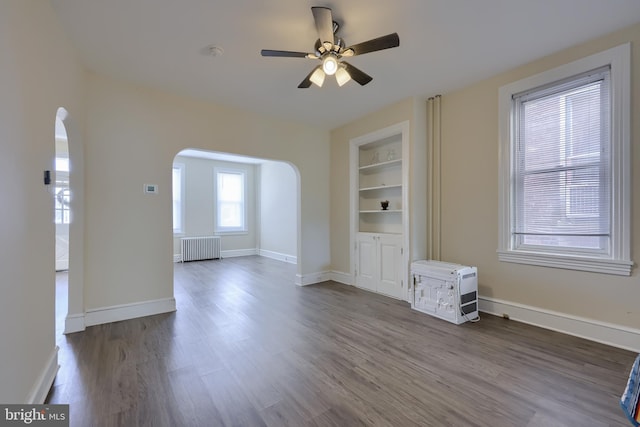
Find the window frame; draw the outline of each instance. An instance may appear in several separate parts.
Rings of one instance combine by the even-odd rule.
[[[631,205],[630,108],[631,79],[630,74],[630,44],[627,43],[518,81],[499,87],[499,174],[498,257],[500,261],[593,272],[630,276],[633,263],[630,257],[630,228],[631,222],[630,209]],[[610,106],[611,110],[610,125],[610,156],[611,204],[610,208],[611,240],[607,253],[584,252],[563,247],[554,248],[542,247],[521,248],[516,246],[513,231],[516,213],[515,204],[515,124],[514,95],[575,77],[604,66],[610,66]]]
[[[174,186],[173,175],[173,171],[177,169],[180,171],[180,224],[179,229],[173,228],[173,235],[185,235],[185,195],[186,187],[185,183],[186,177],[185,168],[185,164],[181,163],[173,163],[172,170],[172,228],[173,226],[173,220],[175,216],[175,212],[173,209],[175,208],[173,194]]]
[[[54,223],[57,225],[71,225],[71,215],[70,202],[71,194],[68,181],[63,182],[57,181],[54,187],[55,202],[54,205]]]
[[[247,217],[247,171],[239,168],[225,167],[214,167],[214,198],[215,210],[214,229],[217,234],[248,234]],[[223,174],[240,175],[242,179],[242,198],[240,202],[241,206],[242,224],[238,227],[221,226],[220,222],[221,216],[221,202],[219,198],[218,186],[219,174]]]

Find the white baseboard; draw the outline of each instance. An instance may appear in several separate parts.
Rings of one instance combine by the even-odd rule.
[[[221,257],[224,258],[240,257],[244,256],[261,255],[259,250],[254,248],[254,249],[225,250],[221,250]],[[177,263],[182,261],[182,254],[173,254],[173,262]],[[286,255],[285,256],[290,258],[290,256]],[[280,259],[279,257],[274,259]],[[294,264],[297,262],[293,262]]]
[[[295,284],[299,286],[306,286],[326,281],[331,280],[330,276],[330,272],[326,271],[324,272],[320,272],[301,275],[297,273]]]
[[[43,404],[52,386],[59,368],[58,361],[58,353],[59,347],[55,346],[50,355],[44,368],[38,377],[32,389],[26,399],[26,404]]]
[[[562,313],[502,300],[479,296],[479,311],[499,316],[507,313],[510,319],[555,331],[635,352],[640,352],[640,330]]]
[[[85,322],[86,326],[96,325],[126,320],[141,317],[164,313],[171,312],[176,310],[176,300],[172,297],[161,299],[141,302],[94,309],[86,311]]]
[[[84,331],[86,327],[85,324],[85,315],[82,313],[80,314],[67,315],[65,319],[65,326],[63,334],[67,334],[72,333]]]
[[[331,280],[347,285],[353,285],[354,283],[354,279],[352,274],[343,272],[335,271],[331,271],[330,274],[330,280]]]
[[[222,250],[221,253],[222,258],[226,258],[237,257],[247,256],[258,255],[258,251],[257,247],[252,249],[248,249],[230,250]]]
[[[269,258],[293,264],[297,264],[297,257],[290,255],[262,249],[258,249],[258,255]]]
[[[227,258],[258,255],[277,260],[287,262],[293,264],[297,264],[297,257],[291,255],[260,249],[253,248],[251,249],[225,250],[220,251],[222,258]],[[182,258],[181,254],[173,254],[173,262],[181,262]]]

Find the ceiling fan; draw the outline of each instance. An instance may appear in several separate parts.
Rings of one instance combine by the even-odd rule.
[[[396,32],[347,47],[343,39],[335,36],[340,26],[333,20],[331,9],[326,7],[311,7],[317,32],[319,37],[315,44],[314,53],[261,49],[261,55],[267,57],[286,57],[316,59],[321,60],[321,64],[315,67],[298,86],[298,88],[309,88],[312,82],[321,88],[326,75],[335,75],[339,86],[343,85],[352,79],[364,86],[371,81],[372,77],[342,59],[399,46],[399,37]]]

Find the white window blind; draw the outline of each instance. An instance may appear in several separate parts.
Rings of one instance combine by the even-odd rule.
[[[590,252],[608,252],[611,235],[610,207],[611,203],[610,140],[610,67],[604,67],[575,77],[513,96],[515,137],[514,180],[513,194],[515,206],[512,234],[515,248],[530,246],[557,247]]]

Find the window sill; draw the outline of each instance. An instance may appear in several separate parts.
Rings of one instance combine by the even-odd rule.
[[[238,230],[230,231],[223,231],[217,230],[216,232],[215,230],[215,235],[225,236],[240,235],[247,235],[250,233],[247,231]]]
[[[507,262],[573,270],[584,271],[615,275],[630,276],[633,265],[633,261],[616,260],[590,257],[573,256],[563,255],[555,255],[539,253],[519,251],[506,251],[498,250],[498,257],[500,261]]]

